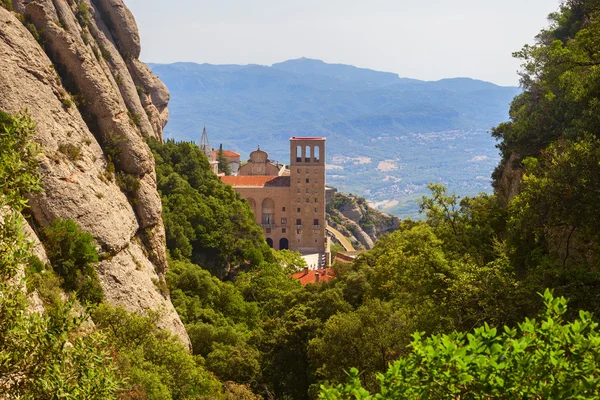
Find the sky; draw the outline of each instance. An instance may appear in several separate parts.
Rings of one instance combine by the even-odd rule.
[[[270,65],[277,62],[303,57],[396,73],[403,77],[428,80],[457,77],[468,77],[505,85],[518,85],[519,61],[511,56],[525,44],[533,44],[535,35],[548,24],[546,15],[558,9],[560,0],[300,0],[124,0],[135,16],[142,40],[142,60],[146,62],[167,63],[182,61],[216,64],[253,64]]]

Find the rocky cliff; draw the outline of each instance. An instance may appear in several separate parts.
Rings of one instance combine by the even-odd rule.
[[[97,269],[104,288],[106,301],[134,311],[162,310],[161,325],[178,335],[188,345],[189,340],[182,324],[168,297],[160,289],[167,267],[167,263],[161,201],[157,191],[153,156],[144,139],[151,138],[162,140],[162,130],[167,122],[169,93],[165,87],[138,58],[140,53],[139,35],[134,18],[121,0],[14,0],[12,5],[6,0],[1,0],[4,8],[0,7],[0,110],[10,113],[27,111],[37,124],[36,142],[41,146],[40,170],[45,190],[41,195],[31,198],[34,230],[49,223],[56,218],[73,219],[95,238],[102,260]]]
[[[381,236],[398,228],[400,222],[398,217],[384,213],[369,207],[365,199],[363,198],[336,192],[331,200],[328,201],[327,210],[327,220],[328,224],[342,233],[348,238],[355,248],[360,249],[371,249],[375,241]]]

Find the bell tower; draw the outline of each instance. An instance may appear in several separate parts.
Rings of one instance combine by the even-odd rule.
[[[290,211],[291,223],[290,248],[294,248],[302,253],[325,253],[325,147],[326,137],[291,137],[290,142]]]

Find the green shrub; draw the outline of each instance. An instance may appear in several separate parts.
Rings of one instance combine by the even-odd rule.
[[[6,9],[9,11],[13,11],[13,9],[12,0],[1,0],[0,5],[1,5]]]
[[[134,113],[129,110],[127,112],[131,125],[139,128],[141,125],[141,116],[136,113]],[[122,79],[119,74],[119,76],[117,76],[117,84],[121,84],[122,83]]]
[[[516,330],[505,326],[503,330],[491,328],[486,324],[470,333],[454,333],[447,335],[434,335],[424,340],[419,332],[413,335],[412,354],[391,364],[386,374],[379,374],[380,393],[374,396],[363,389],[357,369],[351,370],[348,384],[335,387],[323,386],[319,398],[324,400],[361,399],[436,399],[459,398],[478,399],[491,398],[526,399],[594,399],[600,397],[600,379],[598,372],[600,365],[600,336],[597,324],[588,312],[580,311],[578,319],[568,324],[563,318],[567,308],[565,298],[555,298],[547,289],[544,295],[546,310],[538,320],[525,319]]]
[[[36,147],[29,142],[35,128],[34,123],[25,115],[10,115],[0,112],[0,209],[4,210],[0,228],[0,392],[2,397],[39,400],[84,398],[89,399],[116,399],[123,381],[116,375],[116,367],[110,356],[104,334],[80,328],[87,315],[73,311],[73,300],[66,302],[58,301],[42,315],[30,311],[22,283],[18,278],[18,272],[26,265],[26,275],[42,274],[45,267],[42,262],[31,254],[31,244],[23,232],[24,219],[17,213],[27,207],[25,193],[37,193],[40,189],[40,180],[36,173],[37,161]],[[46,279],[38,282],[52,288]],[[55,294],[59,291],[54,287],[51,292]],[[43,290],[39,290],[43,298]]]
[[[77,10],[75,14],[77,19],[77,20],[82,27],[84,27],[88,26],[90,22],[90,18],[89,9],[84,1],[80,1],[77,5]]]
[[[76,291],[79,299],[84,302],[97,303],[101,302],[103,298],[103,291],[97,276],[94,266],[99,260],[97,252],[93,244],[93,237],[88,233],[83,232],[75,222],[71,220],[56,219],[53,223],[43,230],[42,238],[49,258],[54,270],[63,280],[63,288],[68,291]]]
[[[67,97],[63,97],[61,100],[62,103],[67,109],[72,107],[73,104],[71,100]]]
[[[138,179],[131,175],[125,173],[121,171],[116,173],[116,179],[117,183],[123,192],[129,197],[135,196],[140,188],[140,183]]]
[[[62,153],[66,155],[67,157],[73,161],[77,161],[81,159],[81,148],[78,146],[74,145],[71,143],[63,143],[59,145],[58,150]]]
[[[104,59],[108,61],[112,58],[110,53],[105,47],[100,45],[99,47],[100,51],[101,54]]]
[[[115,347],[122,371],[128,378],[129,389],[142,395],[138,398],[152,400],[175,399],[224,399],[220,383],[202,367],[200,359],[192,356],[179,340],[166,331],[155,327],[160,315],[150,312],[147,316],[131,313],[121,308],[115,308],[102,303],[92,311],[92,318],[95,323],[109,338],[110,343]]]

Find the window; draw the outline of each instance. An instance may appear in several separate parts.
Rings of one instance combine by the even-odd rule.
[[[314,202],[317,203],[318,203],[318,198],[314,198]]]
[[[296,149],[296,162],[301,162],[302,160],[302,148],[301,146],[297,146]]]
[[[310,194],[310,188],[306,188],[305,192],[306,190],[306,194]]]
[[[301,169],[299,167],[297,170],[297,173],[301,173]]]
[[[297,188],[297,193],[300,193],[300,188]]]
[[[299,208],[297,208],[297,212],[300,212],[302,210]]]
[[[307,198],[305,199],[306,203],[309,203],[311,201],[309,200],[311,199]]]
[[[306,183],[310,183],[310,179],[308,177],[306,180]]]
[[[318,188],[315,188],[314,191],[314,193],[318,193],[319,192]]]
[[[282,233],[286,234],[284,233],[286,233],[286,228],[282,228]]]
[[[296,230],[297,234],[301,234],[302,230],[301,232],[301,229],[298,229]],[[300,240],[297,241],[300,242]]]
[[[297,178],[297,183],[300,183],[300,178]]]
[[[311,162],[311,148],[310,146],[306,146],[305,149],[305,162]]]
[[[285,212],[286,211],[286,207],[282,207],[282,212]]]
[[[314,219],[313,221],[313,225],[319,225],[319,219]]]
[[[296,219],[296,225],[302,225],[302,223],[301,219]]]
[[[287,218],[281,218],[281,224],[283,225],[287,224]]]
[[[266,233],[269,234],[271,233],[271,228],[266,228]]]
[[[301,202],[301,198],[298,197],[297,200],[297,202]]]
[[[317,213],[318,212],[318,208],[314,208],[314,212]]]
[[[314,161],[317,162],[319,161],[320,155],[320,148],[317,146],[315,146],[314,149]]]

